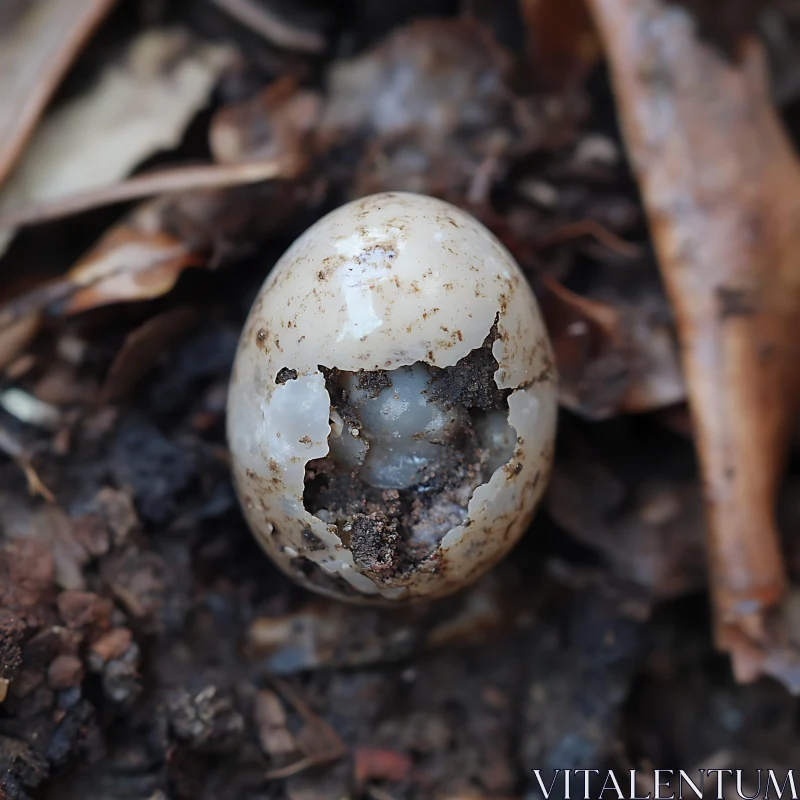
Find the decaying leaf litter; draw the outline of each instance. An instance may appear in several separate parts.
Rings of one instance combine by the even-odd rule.
[[[796,728],[797,650],[797,425],[800,191],[800,16],[792,2],[712,4],[631,0],[377,3],[289,5],[251,0],[90,3],[65,27],[62,0],[41,0],[0,11],[6,60],[1,95],[27,101],[1,110],[0,228],[6,241],[0,290],[0,448],[7,454],[0,498],[0,797],[522,798],[530,795],[533,768],[791,764],[800,750]],[[233,500],[223,430],[226,385],[238,332],[260,281],[288,243],[322,213],[347,199],[391,188],[434,194],[464,207],[496,232],[526,270],[546,313],[562,380],[559,448],[546,507],[513,555],[469,591],[433,604],[398,610],[357,609],[314,599],[279,575],[248,534]]]

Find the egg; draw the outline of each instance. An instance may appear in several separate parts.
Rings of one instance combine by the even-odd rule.
[[[286,573],[311,590],[345,600],[390,603],[445,595],[466,586],[506,555],[529,524],[551,472],[557,412],[557,384],[551,348],[533,292],[513,258],[493,234],[469,214],[442,200],[408,193],[383,193],[362,198],[332,211],[302,234],[278,261],[258,293],[242,333],[233,368],[228,398],[227,429],[235,485],[247,522],[268,555]]]

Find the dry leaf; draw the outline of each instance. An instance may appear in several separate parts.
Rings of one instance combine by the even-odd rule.
[[[40,327],[41,321],[41,315],[37,312],[30,312],[14,320],[6,326],[0,326],[0,369],[4,369],[33,341]]]
[[[66,282],[73,287],[73,293],[65,308],[66,313],[73,314],[107,304],[151,299],[164,294],[172,288],[183,270],[190,266],[202,264],[202,259],[192,252],[184,241],[163,231],[159,226],[158,201],[141,207],[125,221],[110,229],[95,246],[66,276]]]
[[[207,191],[235,186],[252,184],[280,178],[286,179],[295,178],[305,164],[295,159],[293,154],[289,154],[282,160],[262,160],[230,164],[207,164],[172,167],[144,173],[110,185],[71,194],[10,212],[0,213],[0,227],[13,228],[50,221],[101,207],[159,195]]]
[[[114,183],[128,174],[136,165],[155,152],[173,148],[179,143],[187,125],[207,100],[223,69],[230,63],[231,51],[225,47],[196,41],[183,30],[144,32],[131,46],[121,59],[111,62],[91,89],[50,114],[35,133],[23,159],[0,194],[0,213],[8,213],[25,206]],[[11,237],[13,233],[0,231],[0,250]]]
[[[117,0],[34,0],[22,14],[0,37],[0,75],[4,76],[0,84],[0,185],[4,181],[20,155],[42,112],[71,64],[93,32]]]
[[[108,372],[101,394],[101,401],[105,403],[114,402],[132,391],[136,385],[162,357],[170,344],[190,330],[199,321],[200,316],[197,310],[185,307],[172,309],[149,319],[127,335]]]
[[[786,593],[786,578],[775,517],[775,498],[800,391],[800,166],[772,104],[763,50],[753,38],[740,42],[738,62],[729,61],[720,50],[698,39],[694,20],[684,8],[654,0],[590,0],[595,19],[605,42],[623,130],[643,196],[665,284],[675,309],[707,503],[710,560],[718,646],[731,653],[737,677],[746,681],[765,671],[782,678],[793,690],[800,690],[800,678],[793,655],[787,655],[772,613]]]
[[[560,400],[564,406],[588,419],[604,419],[621,412],[643,412],[675,404],[686,398],[672,331],[642,298],[636,305],[615,305],[574,293],[549,276],[543,276],[544,291],[540,298],[558,365]]]

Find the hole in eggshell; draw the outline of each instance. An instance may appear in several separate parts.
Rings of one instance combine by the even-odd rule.
[[[282,367],[278,372],[275,379],[276,384],[280,385],[284,384],[290,380],[297,380],[298,374],[296,370],[285,367]]]
[[[466,521],[469,501],[477,487],[488,482],[496,470],[510,463],[516,446],[516,433],[508,422],[508,389],[499,389],[493,376],[499,367],[491,349],[499,335],[496,321],[483,343],[453,366],[442,369],[420,362],[390,371],[347,372],[321,366],[331,403],[330,454],[307,463],[303,501],[306,510],[329,525],[335,525],[340,539],[351,552],[357,568],[378,579],[394,579],[411,570],[435,552],[448,531]]]

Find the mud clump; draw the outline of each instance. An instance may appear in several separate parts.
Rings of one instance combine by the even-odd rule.
[[[367,514],[354,514],[344,528],[349,530],[350,537],[349,546],[355,561],[361,568],[377,575],[395,573],[401,557],[402,542],[398,533],[399,520],[377,511]]]

